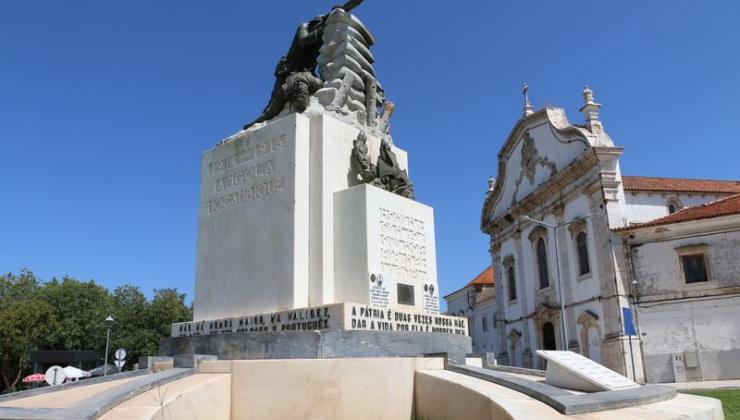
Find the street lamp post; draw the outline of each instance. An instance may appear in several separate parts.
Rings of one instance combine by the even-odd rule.
[[[107,331],[106,344],[104,360],[104,368],[103,375],[106,376],[108,368],[108,362],[107,364],[109,350],[110,334],[112,326],[114,322],[112,315],[108,315],[105,321],[107,325]]]
[[[533,219],[529,216],[525,215],[520,217],[520,221],[526,221],[552,229],[554,241],[555,251],[558,294],[559,298],[561,317],[561,333],[563,346],[564,350],[568,350],[567,326],[566,317],[562,287],[562,282],[560,268],[559,251],[557,233],[557,228],[577,222],[582,221],[590,216],[590,214],[567,222],[560,223],[555,225],[546,223],[545,222]]]

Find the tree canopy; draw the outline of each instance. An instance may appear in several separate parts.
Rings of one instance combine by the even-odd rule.
[[[106,329],[105,317],[112,315],[115,320],[111,332],[109,361],[113,359],[112,352],[121,346],[127,350],[126,366],[131,367],[140,356],[157,354],[160,337],[169,335],[171,323],[192,320],[192,308],[185,303],[186,295],[173,288],[155,290],[152,299],[148,299],[137,286],[127,285],[119,286],[112,292],[92,280],[82,281],[66,277],[45,282],[37,278],[31,271],[23,270],[18,275],[11,273],[0,275],[0,372],[4,392],[15,390],[23,377],[31,373],[30,353],[37,350],[96,350],[100,355],[100,361],[104,360]]]

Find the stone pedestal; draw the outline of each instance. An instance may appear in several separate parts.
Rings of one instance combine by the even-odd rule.
[[[314,113],[308,112],[311,117],[310,144],[310,168],[309,252],[310,256],[308,277],[309,285],[309,305],[313,306],[338,302],[335,293],[336,278],[335,273],[334,197],[335,193],[357,185],[358,168],[352,163],[351,156],[353,143],[360,131],[357,127],[335,118],[323,112]],[[368,133],[367,143],[372,160],[378,159],[380,139]],[[397,157],[401,169],[408,169],[406,152],[394,145],[393,150]]]
[[[188,354],[205,354],[214,355],[223,360],[267,359],[315,359],[373,357],[420,357],[426,355],[446,353],[451,363],[464,364],[466,355],[472,350],[470,337],[462,335],[413,332],[338,330],[336,331],[304,331],[227,333],[210,336],[170,337],[161,339],[159,351],[161,355]]]
[[[256,130],[231,137],[204,154],[202,159],[194,313],[195,321],[308,306],[308,287],[306,276],[309,266],[309,119],[299,114],[291,114]]]
[[[194,314],[195,321],[269,312],[348,301],[345,287],[338,293],[335,268],[343,264],[335,258],[335,193],[357,185],[357,170],[351,163],[352,144],[359,132],[357,128],[321,112],[308,112],[304,114],[289,114],[254,129],[236,134],[204,153],[202,160]],[[432,267],[428,271],[437,293],[432,230],[432,247],[427,250]],[[368,134],[368,144],[372,158],[377,158],[380,140]],[[394,147],[401,167],[407,169],[406,152]],[[411,208],[418,203],[393,195],[390,199],[409,201]],[[354,300],[364,304],[367,299]]]
[[[167,355],[175,351],[215,354],[248,357],[249,341],[289,349],[319,337],[322,344],[308,352],[322,358],[327,354],[354,355],[416,356],[445,351],[445,347],[471,352],[466,319],[439,315],[439,292],[437,283],[433,209],[425,205],[367,184],[360,184],[352,155],[353,143],[359,133],[357,126],[324,113],[315,101],[306,113],[286,115],[234,135],[205,153],[202,160],[194,321],[172,325],[172,337],[162,341],[160,354]],[[367,144],[371,160],[378,157],[381,140],[368,131]],[[392,346],[396,333],[399,340],[430,336],[410,346]],[[408,170],[405,151],[393,146],[401,170]],[[376,333],[385,349],[376,349],[373,340],[362,338]],[[327,345],[324,337],[336,337],[336,345]],[[263,358],[285,353],[263,352]],[[341,348],[346,343],[354,348]]]
[[[337,281],[335,285],[335,296],[338,301],[359,302],[382,308],[389,308],[435,314],[439,314],[439,295],[437,282],[433,208],[370,185],[365,184],[334,193],[334,274]]]

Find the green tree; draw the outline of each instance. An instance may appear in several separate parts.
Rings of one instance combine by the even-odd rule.
[[[25,269],[17,276],[11,273],[0,276],[0,310],[15,302],[25,300],[32,299],[41,287],[41,283],[31,271]]]
[[[158,347],[158,342],[152,333],[152,327],[147,316],[150,304],[137,286],[125,285],[116,288],[113,294],[113,315],[115,322],[111,331],[111,352],[120,347],[127,349],[127,364],[130,368],[132,362],[137,361],[139,356],[143,354],[156,354]],[[109,360],[113,359],[109,353]]]
[[[13,391],[24,374],[29,373],[29,361],[31,352],[45,346],[45,340],[50,336],[50,332],[56,328],[57,323],[53,308],[46,302],[38,298],[41,284],[31,271],[23,270],[19,276],[8,274],[0,277],[0,373],[5,391]]]
[[[178,292],[177,288],[166,288],[164,289],[154,289],[155,294],[152,300],[149,311],[149,321],[158,337],[170,336],[171,330],[171,324],[179,322],[189,321],[193,319],[193,314],[192,307],[185,304],[186,294]]]
[[[44,284],[39,294],[40,298],[45,301],[54,308],[56,317],[59,321],[55,330],[50,333],[47,342],[47,349],[54,350],[97,350],[102,355],[105,346],[106,326],[104,320],[113,310],[113,301],[112,297],[107,289],[97,284],[92,280],[84,282],[68,277],[64,277],[61,282],[56,279]]]
[[[30,271],[24,269],[19,275],[9,274],[0,276],[0,374],[6,391],[12,391],[25,374],[30,373],[30,352],[37,350],[96,350],[103,361],[107,326],[104,320],[109,315],[113,315],[115,322],[111,331],[110,362],[116,348],[123,347],[127,350],[127,367],[131,368],[141,355],[157,355],[160,338],[169,335],[171,323],[192,320],[192,308],[185,303],[186,295],[174,289],[158,289],[149,301],[137,286],[126,285],[116,288],[113,293],[91,280],[84,282],[68,277],[43,283]]]

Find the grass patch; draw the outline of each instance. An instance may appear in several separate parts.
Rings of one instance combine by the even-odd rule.
[[[702,390],[696,390],[680,391],[683,393],[709,397],[715,398],[721,400],[724,413],[726,420],[740,420],[740,388],[735,389],[724,389]]]

